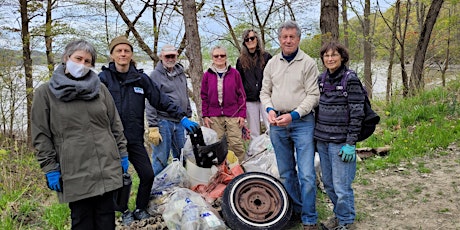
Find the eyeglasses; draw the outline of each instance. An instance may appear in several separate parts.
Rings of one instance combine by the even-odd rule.
[[[214,58],[220,58],[218,57],[222,58],[225,58],[226,56],[226,54],[221,54],[219,55],[213,55]]]
[[[323,57],[324,59],[329,58],[335,58],[340,56],[340,54],[336,53],[335,53],[331,55],[325,55],[327,54],[323,55]]]
[[[254,41],[256,38],[256,36],[252,36],[244,39],[245,42]]]
[[[167,59],[172,59],[176,58],[176,55],[172,54],[168,55],[163,56]]]

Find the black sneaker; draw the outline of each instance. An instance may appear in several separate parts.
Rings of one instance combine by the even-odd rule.
[[[137,220],[141,220],[146,219],[151,217],[149,213],[143,209],[136,209],[133,214],[135,219]]]
[[[122,213],[122,224],[126,226],[132,225],[131,224],[134,220],[134,218],[133,213],[128,210]]]

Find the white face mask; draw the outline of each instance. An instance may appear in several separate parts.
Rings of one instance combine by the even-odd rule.
[[[66,63],[66,70],[75,78],[81,78],[85,76],[90,70],[90,68],[82,64],[77,64],[79,63],[74,62],[69,59]]]

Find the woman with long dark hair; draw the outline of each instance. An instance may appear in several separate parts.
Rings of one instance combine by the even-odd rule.
[[[236,68],[239,72],[241,76],[244,89],[246,94],[247,120],[252,139],[260,135],[260,118],[261,116],[267,130],[269,127],[269,123],[267,118],[267,114],[260,101],[259,95],[262,85],[263,71],[268,61],[272,56],[271,54],[265,51],[261,39],[257,33],[257,32],[252,29],[248,29],[243,32],[242,37],[242,47],[239,58],[237,59]]]

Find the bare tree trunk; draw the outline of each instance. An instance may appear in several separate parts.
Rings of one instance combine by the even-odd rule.
[[[403,97],[404,97],[408,96],[409,88],[409,80],[406,68],[405,48],[405,44],[409,20],[409,18],[411,11],[411,5],[410,1],[407,1],[406,4],[405,9],[406,9],[404,21],[404,25],[402,25],[401,21],[401,17],[398,18],[398,24],[397,28],[399,31],[399,40],[398,40],[400,48],[399,58],[401,71],[401,75],[403,88],[403,93],[402,91]],[[400,4],[398,10],[400,13]]]
[[[322,43],[333,40],[338,40],[339,36],[338,12],[338,0],[321,0],[321,6],[320,27],[322,35]]]
[[[348,49],[349,45],[349,41],[348,39],[349,35],[348,28],[349,24],[347,14],[347,7],[348,9],[346,2],[347,2],[346,0],[342,0],[342,4],[341,2],[342,8],[342,15],[343,35],[344,33],[343,39],[343,43]]]
[[[386,100],[388,103],[391,99],[392,95],[392,74],[394,59],[396,47],[397,35],[396,33],[397,23],[399,19],[400,7],[400,0],[397,0],[396,3],[395,9],[395,13],[392,24],[391,28],[392,34],[390,50],[389,64],[388,69],[387,75],[386,96]]]
[[[400,18],[400,10],[401,2],[400,0],[396,0],[396,2],[394,8],[394,13],[392,23],[390,26],[389,21],[389,20],[385,17],[380,8],[380,6],[378,7],[379,13],[385,24],[391,31],[391,43],[389,48],[388,46],[389,54],[389,64],[387,70],[386,98],[385,96],[385,98],[388,103],[391,99],[392,95],[392,73],[394,62],[394,57],[396,54],[396,44],[397,40],[399,42],[397,35],[398,22]],[[379,5],[378,1],[376,5]]]
[[[31,122],[30,118],[31,110],[33,95],[33,89],[32,66],[32,62],[30,44],[29,20],[28,13],[28,0],[20,0],[21,28],[22,47],[23,53],[23,58],[25,75],[26,89],[27,116],[27,142],[31,147]]]
[[[47,63],[49,72],[49,76],[50,78],[54,70],[54,64],[55,64],[54,60],[54,56],[52,48],[53,37],[52,32],[52,7],[55,3],[56,1],[51,0],[47,0],[46,16],[45,21],[45,43],[46,51]]]
[[[370,12],[370,0],[365,0],[364,15],[363,31],[364,39],[364,44],[363,48],[364,48],[363,54],[364,60],[364,80],[365,84],[368,94],[369,98],[372,98],[372,90],[373,92],[371,69],[372,54],[372,50],[370,34],[370,18],[369,20]]]
[[[413,67],[410,80],[410,90],[411,96],[422,90],[424,86],[423,77],[423,70],[425,59],[425,57],[432,31],[437,20],[438,15],[444,1],[445,0],[433,0],[422,28],[415,52],[414,58]]]
[[[192,99],[195,103],[197,108],[197,112],[198,120],[201,121],[201,103],[200,90],[203,71],[201,49],[201,42],[198,29],[198,25],[196,12],[197,12],[195,1],[185,0],[181,0],[183,9],[183,14],[185,25],[185,31],[187,39],[187,50],[186,55],[190,63],[190,71],[189,71],[192,82],[193,91],[193,95]]]
[[[417,0],[415,1],[416,17],[418,25],[418,31],[421,31],[423,28],[424,21],[425,19],[426,11],[426,7],[427,7],[424,2],[419,1],[421,0]]]
[[[449,24],[447,28],[448,31],[447,38],[446,56],[444,62],[444,66],[441,70],[442,86],[445,87],[446,85],[446,72],[449,66],[450,58],[450,44],[451,38],[450,40],[451,32],[451,26],[450,21],[449,19]],[[449,7],[448,12],[449,18],[451,18],[451,10]]]

